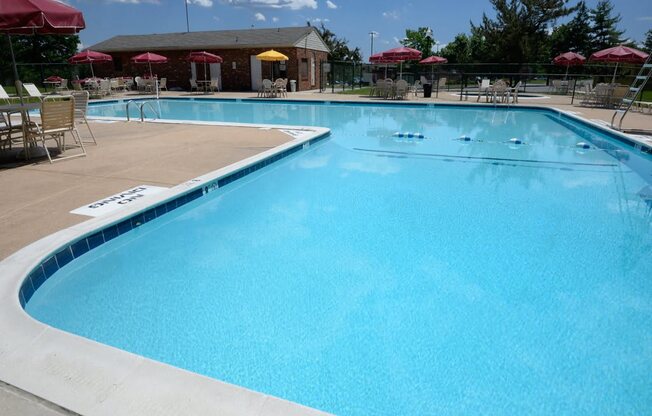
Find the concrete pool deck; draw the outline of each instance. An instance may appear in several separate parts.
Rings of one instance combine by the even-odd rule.
[[[91,122],[99,144],[87,146],[88,156],[51,165],[45,162],[22,165],[0,165],[0,187],[4,196],[0,202],[0,227],[3,237],[0,241],[0,260],[33,241],[89,219],[68,212],[73,209],[106,196],[143,184],[172,187],[208,172],[271,149],[290,141],[292,137],[275,129],[262,129],[255,127],[239,127],[117,122],[111,123]],[[107,402],[115,407],[103,405],[105,399],[114,393],[110,384],[86,375],[82,371],[95,371],[103,375],[103,366],[93,362],[94,357],[87,351],[80,356],[80,373],[69,374],[73,382],[94,383],[104,389],[94,397],[99,403],[84,402],[79,409],[88,409],[91,414],[126,414],[121,412],[171,414],[188,410],[181,401],[178,407],[164,408],[162,392],[171,392],[172,385],[160,385],[161,391],[142,385],[146,372],[156,373],[161,370],[147,361],[137,360],[138,369],[132,374],[124,363],[115,363],[124,378],[131,377],[127,385],[140,387],[146,404],[139,405],[136,397],[119,405],[113,397]],[[0,414],[76,414],[41,399],[11,386],[0,382]],[[522,100],[520,105],[552,107],[571,112],[590,120],[610,121],[613,111],[569,105],[570,98],[554,96],[547,100]],[[240,397],[243,408],[233,408],[231,414],[238,414],[275,405],[279,407],[276,413],[272,410],[269,414],[291,414],[291,406],[268,397],[263,403],[257,395],[248,396],[233,386],[230,394]],[[289,99],[308,100],[387,102],[353,95],[308,93],[289,94]],[[627,116],[624,128],[652,129],[652,115],[633,113]],[[34,343],[51,355],[48,346],[50,341],[65,342],[59,331],[53,330],[43,334]],[[440,99],[411,98],[406,102],[460,103],[459,97],[443,92]],[[180,377],[195,386],[199,392],[206,393],[211,382],[194,380],[185,372],[179,371]],[[207,98],[255,98],[255,93],[221,93]],[[42,362],[44,371],[62,371],[50,362]],[[0,358],[7,352],[0,340]],[[14,352],[14,357],[28,361],[28,357]],[[64,387],[49,384],[48,389],[57,390]],[[308,409],[300,414],[321,414]],[[83,136],[87,134],[83,125],[79,128]],[[1,293],[0,298],[6,301],[9,297]],[[176,96],[171,93],[163,96]]]

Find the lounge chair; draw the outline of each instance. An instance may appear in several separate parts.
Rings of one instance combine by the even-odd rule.
[[[23,88],[27,91],[28,95],[33,98],[37,98],[42,101],[44,97],[40,92],[36,85],[32,83],[25,83],[27,84],[22,84]]]
[[[41,114],[40,122],[29,127],[27,140],[35,144],[40,140],[50,162],[68,159],[87,155],[83,143],[75,126],[75,119],[74,115],[75,109],[74,97],[70,96],[63,97],[57,97],[57,100],[44,100],[41,106],[40,114]],[[65,152],[66,148],[65,137],[66,133],[70,133],[81,150],[80,154],[63,157],[53,160],[46,144],[46,140],[55,140],[59,152]]]
[[[89,93],[86,91],[76,91],[71,93],[74,99],[74,111],[75,123],[83,121],[86,125],[90,133],[93,143],[97,146],[97,142],[95,138],[94,134],[86,117],[88,109]]]

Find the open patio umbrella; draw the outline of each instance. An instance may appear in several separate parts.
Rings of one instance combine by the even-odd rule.
[[[188,56],[188,61],[196,63],[204,63],[204,81],[207,77],[207,73],[206,64],[221,63],[224,61],[220,56],[206,52],[205,50],[200,52],[191,52]]]
[[[431,79],[435,78],[434,77],[434,65],[443,64],[448,62],[449,61],[445,58],[438,56],[433,55],[420,61],[419,60],[419,64],[427,65],[431,65]]]
[[[68,59],[68,62],[72,64],[90,64],[91,71],[92,73],[92,77],[95,78],[93,67],[93,62],[109,62],[114,61],[110,55],[99,52],[87,50],[74,55]]]
[[[261,61],[267,61],[271,62],[278,61],[286,61],[290,59],[285,55],[272,49],[273,50],[266,51],[257,55],[256,54],[256,58]],[[271,71],[271,76],[273,79],[273,65]]]
[[[412,60],[416,60],[421,59],[422,53],[418,50],[408,47],[402,46],[385,51],[381,54],[384,58],[393,59],[400,63],[400,67],[399,78],[403,79],[402,78],[402,65],[403,61]]]
[[[152,69],[151,67],[152,63],[157,64],[168,63],[168,58],[164,56],[148,52],[142,54],[132,57],[131,61],[135,63],[147,63],[149,67],[150,77],[153,77]]]
[[[603,50],[594,53],[590,56],[590,60],[594,61],[609,62],[615,62],[616,65],[612,79],[612,83],[615,82],[615,78],[619,63],[623,62],[626,63],[644,63],[649,55],[646,53],[639,50],[621,45]]]
[[[388,64],[394,64],[400,62],[398,61],[393,59],[387,58],[382,56],[382,52],[378,53],[370,56],[369,61],[373,64],[385,64],[385,78],[387,78],[387,74]]]
[[[11,34],[21,34],[25,35],[38,34],[75,34],[85,28],[85,23],[82,13],[78,10],[61,2],[53,0],[14,0],[8,1],[2,0],[0,4],[0,32],[7,35],[13,67],[14,77],[19,96],[22,104],[22,90],[19,86],[19,78],[11,38]]]
[[[583,56],[574,52],[569,51],[559,55],[552,60],[555,65],[566,66],[566,70],[565,79],[567,78],[568,72],[570,66],[574,66],[583,65],[586,60],[587,59]]]

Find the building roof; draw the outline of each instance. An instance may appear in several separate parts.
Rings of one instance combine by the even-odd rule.
[[[142,35],[119,35],[94,45],[89,48],[96,51],[105,52],[175,50],[227,49],[260,47],[264,48],[281,47],[303,47],[329,52],[328,47],[323,41],[314,27],[305,26],[268,29],[252,29],[173,33]]]

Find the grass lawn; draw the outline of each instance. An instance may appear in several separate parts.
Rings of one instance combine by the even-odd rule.
[[[643,91],[641,97],[639,97],[640,102],[641,101],[645,101],[652,102],[652,91]]]
[[[344,91],[337,91],[337,86],[335,91],[340,94],[351,95],[369,95],[370,91],[371,91],[371,87],[365,87],[354,89],[348,89]]]

